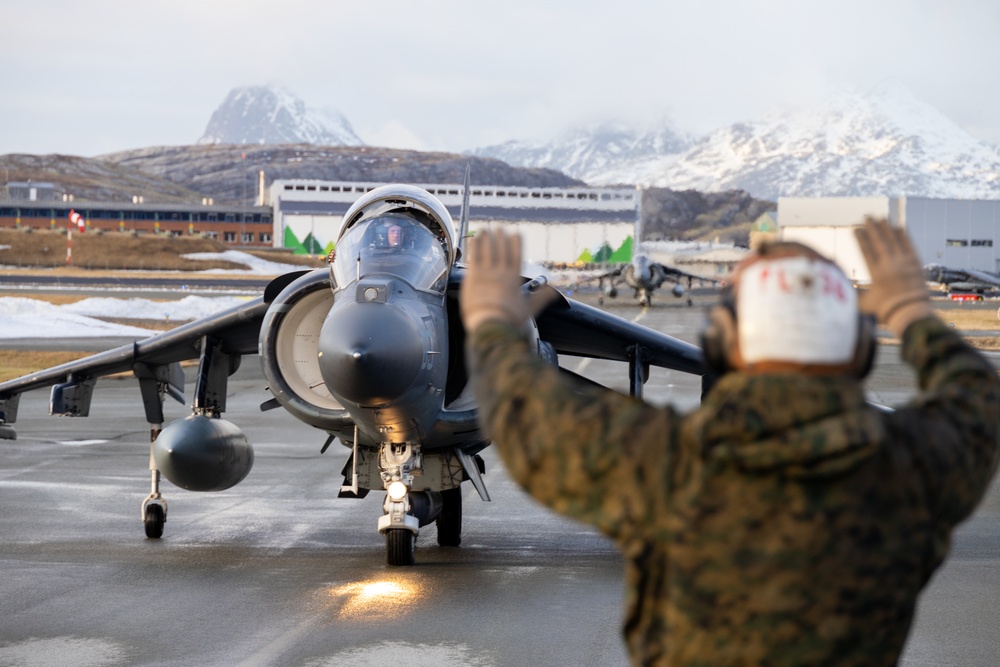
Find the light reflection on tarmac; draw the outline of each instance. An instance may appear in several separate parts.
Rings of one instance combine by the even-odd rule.
[[[148,490],[148,437],[137,385],[131,380],[99,380],[89,419],[48,418],[46,390],[25,395],[20,404],[17,441],[0,443],[0,665],[290,665],[316,667],[350,665],[627,665],[619,630],[622,611],[621,558],[611,544],[591,530],[541,509],[509,480],[491,449],[485,451],[490,504],[465,489],[463,547],[438,548],[432,526],[420,533],[414,568],[386,567],[384,541],[376,532],[381,493],[360,501],[336,498],[347,450],[337,446],[320,456],[325,436],[277,410],[261,413],[258,405],[269,397],[255,359],[247,359],[230,382],[227,418],[242,427],[256,447],[256,467],[242,484],[222,493],[194,494],[163,484],[170,512],[162,541],[144,539],[138,509]],[[995,486],[985,504],[958,532],[949,562],[939,571],[924,596],[902,665],[994,665],[1000,652],[1000,494]],[[630,304],[610,307],[614,313],[695,343],[704,310],[665,303],[644,312]],[[916,388],[911,374],[899,365],[897,349],[885,347],[868,385],[872,399],[889,404],[904,401]],[[698,404],[699,379],[654,368],[646,388],[649,400],[689,407]],[[626,365],[592,361],[582,372],[624,391],[628,385]],[[186,416],[187,407],[168,402],[168,420]]]

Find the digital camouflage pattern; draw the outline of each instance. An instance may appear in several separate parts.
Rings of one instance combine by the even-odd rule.
[[[698,410],[686,415],[608,390],[574,387],[530,353],[527,343],[513,328],[495,321],[480,326],[469,340],[468,354],[484,424],[513,477],[540,501],[561,513],[594,525],[615,540],[625,556],[627,589],[624,634],[635,665],[895,665],[910,627],[918,594],[947,553],[953,527],[970,514],[987,489],[997,465],[1000,380],[990,364],[935,317],[912,324],[903,338],[903,358],[917,370],[921,392],[912,403],[889,415],[866,405],[862,385],[851,379],[784,374],[722,376]]]

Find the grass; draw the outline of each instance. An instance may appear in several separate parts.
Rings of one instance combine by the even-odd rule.
[[[45,369],[82,358],[94,353],[90,352],[58,351],[0,350],[0,381],[4,381],[29,374],[40,369]]]
[[[105,271],[141,270],[150,271],[200,271],[244,269],[244,265],[222,260],[204,260],[186,259],[183,255],[194,253],[217,253],[237,249],[271,261],[316,268],[325,265],[324,257],[294,255],[281,249],[254,249],[230,246],[213,239],[194,236],[173,237],[148,234],[134,235],[124,232],[74,234],[72,238],[72,267],[66,266],[67,236],[59,231],[36,230],[30,231],[0,228],[0,262],[5,273],[44,270],[60,273],[93,275]]]
[[[937,313],[944,322],[951,324],[957,329],[965,331],[978,330],[1000,330],[1000,319],[996,310],[991,308],[974,307],[968,310],[958,307],[954,308],[937,308]]]

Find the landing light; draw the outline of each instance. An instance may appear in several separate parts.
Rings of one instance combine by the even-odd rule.
[[[408,491],[407,487],[403,482],[395,481],[388,486],[387,492],[390,499],[395,502],[403,501]]]

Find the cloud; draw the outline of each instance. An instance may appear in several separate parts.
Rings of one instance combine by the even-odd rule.
[[[0,152],[65,152],[85,155],[141,146],[194,143],[231,87],[272,82],[286,85],[311,106],[340,109],[370,144],[397,141],[434,150],[459,150],[513,138],[549,138],[577,122],[598,116],[657,117],[666,112],[685,128],[700,132],[761,114],[776,103],[813,98],[843,84],[870,85],[889,77],[902,81],[920,97],[980,137],[1000,142],[1000,88],[992,84],[995,64],[1000,61],[1000,5],[990,0],[957,0],[946,5],[928,0],[883,0],[804,3],[787,0],[709,0],[699,3],[663,3],[652,0],[584,1],[568,5],[550,0],[511,0],[502,6],[446,0],[326,3],[318,0],[289,0],[278,8],[261,0],[202,2],[187,0],[156,4],[106,0],[78,3],[67,0],[13,0],[5,5],[5,16],[13,17],[0,48],[11,96],[0,111]],[[38,50],[36,26],[45,25],[46,49]]]

